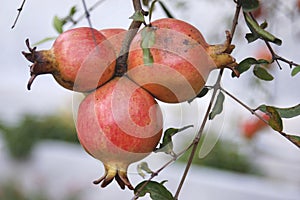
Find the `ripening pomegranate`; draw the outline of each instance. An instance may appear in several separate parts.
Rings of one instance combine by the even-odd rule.
[[[36,51],[36,47],[31,48],[27,39],[26,43],[30,53],[22,52],[25,57],[31,62],[33,63],[30,68],[31,77],[28,83],[28,89],[30,89],[32,83],[37,76],[41,74],[52,74],[57,82],[66,89],[82,92],[88,92],[98,87],[111,79],[114,74],[116,56],[113,47],[100,32],[94,29],[86,27],[79,28],[76,28],[66,31],[58,36],[51,49],[47,50]]]
[[[81,103],[79,107],[76,125],[77,129],[78,138],[81,144],[86,151],[95,158],[103,162],[105,169],[105,175],[93,183],[97,184],[101,183],[101,187],[105,187],[115,178],[122,189],[126,186],[130,189],[134,189],[129,181],[127,175],[127,168],[132,163],[141,160],[152,152],[157,145],[161,137],[162,131],[162,113],[156,101],[150,94],[127,78],[125,77],[116,77],[87,96]]]
[[[101,34],[103,34],[107,39],[112,44],[115,49],[117,55],[119,55],[120,51],[122,47],[122,44],[127,32],[125,29],[119,28],[111,28],[107,29],[103,29],[99,30]]]
[[[235,46],[229,44],[229,39],[225,44],[217,45],[209,45],[205,40],[201,33],[192,25],[180,20],[168,18],[164,18],[152,22],[150,27],[146,27],[140,31],[133,40],[130,48],[128,60],[128,76],[158,99],[164,102],[171,103],[183,102],[194,98],[200,92],[204,85],[210,72],[214,69],[228,67],[234,69],[236,65],[235,60],[230,54]],[[145,63],[145,54],[146,56],[149,49],[148,57],[152,58],[154,62]]]

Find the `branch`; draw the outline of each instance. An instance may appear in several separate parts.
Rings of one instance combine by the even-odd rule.
[[[92,11],[102,3],[106,0],[100,0],[98,1],[91,6],[91,7],[86,10],[88,11],[85,11],[85,13],[80,16],[77,20],[72,21],[72,23],[73,23],[71,27],[75,26],[77,23],[86,17],[86,12],[91,13],[90,12]]]
[[[137,33],[139,29],[142,24],[142,22],[133,20],[127,32],[124,40],[122,44],[122,47],[120,51],[119,56],[116,61],[116,66],[115,75],[118,76],[123,76],[127,71],[127,62],[130,45],[134,37]],[[143,11],[142,6],[140,0],[132,0],[135,13],[136,12],[140,11],[145,15],[149,14],[147,12]]]
[[[175,195],[175,199],[177,200],[179,196],[179,194],[186,178],[189,170],[191,166],[197,148],[199,144],[200,139],[203,133],[203,131],[209,117],[209,114],[212,108],[214,100],[215,100],[217,92],[220,88],[221,79],[223,74],[224,69],[221,69],[216,83],[214,86],[213,94],[203,120],[199,131],[192,144],[192,150],[190,154],[189,159],[184,172],[181,179],[180,183],[178,187]],[[229,39],[229,44],[231,44],[233,36],[234,36],[236,28],[238,24],[238,18],[240,13],[241,7],[241,6],[238,2],[236,8],[230,35],[232,36]]]
[[[17,9],[18,13],[16,18],[11,28],[12,30],[14,28],[18,20],[22,10],[23,10],[24,5],[26,1],[27,0],[23,0],[23,1],[20,7]]]
[[[258,114],[257,115],[256,110],[253,109],[248,106],[244,103],[238,99],[233,95],[226,90],[224,88],[220,87],[220,90],[230,97],[243,107],[261,120],[266,124],[269,126],[270,126],[268,121]],[[293,142],[288,134],[282,131],[275,131],[277,132],[286,139],[293,144],[299,148],[299,146]]]
[[[292,61],[290,61],[282,57],[275,53],[274,49],[271,46],[269,42],[265,40],[266,45],[272,55],[272,59],[274,62],[275,60],[280,69],[282,69],[282,68],[279,62],[280,61],[287,63],[290,67],[291,69],[294,66],[299,66],[300,64],[298,64]]]

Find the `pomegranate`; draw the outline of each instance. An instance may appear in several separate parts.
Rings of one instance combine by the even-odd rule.
[[[109,41],[114,47],[117,55],[119,54],[122,47],[122,44],[127,32],[125,29],[119,28],[108,28],[110,29],[105,29],[99,30],[101,34],[103,34]]]
[[[253,138],[256,134],[256,133],[265,128],[268,126],[266,123],[261,120],[257,118],[256,119],[248,121],[242,124],[242,132],[243,136],[249,139]],[[271,118],[266,114],[262,114],[262,118],[267,121]]]
[[[36,47],[31,48],[27,39],[26,43],[30,53],[22,52],[25,57],[31,62],[33,63],[30,68],[31,77],[28,83],[28,89],[30,89],[32,83],[37,76],[41,74],[52,74],[58,83],[65,88],[80,92],[88,92],[98,87],[111,79],[114,74],[116,55],[112,46],[100,32],[94,29],[86,27],[79,28],[75,28],[67,31],[58,36],[50,50],[46,50],[36,51]]]
[[[147,92],[126,77],[116,77],[87,96],[81,103],[79,107],[76,125],[77,129],[78,138],[81,144],[86,151],[95,158],[103,162],[105,169],[105,175],[93,183],[97,184],[101,183],[101,187],[105,187],[115,178],[122,189],[126,186],[130,189],[134,189],[129,181],[127,175],[127,167],[132,163],[141,160],[152,152],[157,145],[161,137],[162,131],[162,113],[155,99]]]
[[[128,60],[128,75],[131,79],[151,93],[155,97],[163,102],[172,103],[182,102],[194,98],[200,92],[204,85],[211,70],[218,68],[230,67],[233,71],[236,65],[235,60],[230,54],[235,46],[229,44],[229,39],[225,44],[213,45],[209,45],[205,40],[201,33],[192,25],[180,20],[168,18],[164,18],[155,21],[151,23],[150,27],[146,27],[140,31],[133,40],[130,48]],[[141,47],[143,40],[142,34],[154,34],[154,39],[148,43],[152,43],[149,47],[153,61],[150,65],[144,62],[144,48]],[[228,38],[231,36],[228,33]]]

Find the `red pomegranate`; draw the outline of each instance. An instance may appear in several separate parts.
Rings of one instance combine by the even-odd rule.
[[[81,103],[79,107],[76,125],[79,140],[84,149],[95,158],[103,162],[105,169],[105,175],[93,183],[97,184],[101,183],[102,188],[106,186],[115,178],[122,189],[126,186],[130,189],[134,189],[129,181],[127,175],[127,169],[129,164],[141,160],[152,152],[157,145],[161,137],[162,131],[162,113],[156,101],[150,94],[127,78],[125,77],[120,78],[116,77],[87,96]]]
[[[88,92],[98,87],[111,79],[114,74],[116,55],[112,46],[100,32],[94,29],[86,27],[79,28],[75,28],[62,33],[55,41],[51,49],[49,50],[36,51],[36,48],[31,48],[27,39],[26,42],[30,53],[22,52],[27,59],[34,64],[30,67],[31,77],[28,83],[28,89],[30,89],[32,83],[37,76],[41,74],[52,74],[57,82],[66,89],[82,92]]]
[[[130,48],[128,60],[128,76],[134,81],[151,93],[155,97],[163,102],[172,103],[182,102],[194,98],[200,92],[204,85],[211,70],[218,68],[228,67],[233,69],[236,65],[235,60],[230,54],[235,46],[229,44],[228,39],[225,44],[219,45],[209,45],[205,40],[200,31],[190,24],[180,20],[168,18],[164,18],[152,22],[150,27],[146,27],[139,32],[133,40]],[[144,63],[144,49],[150,49],[151,56],[153,57],[153,63],[150,64]],[[145,48],[141,47],[145,39],[150,45]]]
[[[119,55],[120,51],[122,47],[122,44],[127,32],[125,29],[119,28],[109,28],[107,29],[103,29],[99,30],[101,34],[103,34],[109,41],[114,47],[117,55]]]

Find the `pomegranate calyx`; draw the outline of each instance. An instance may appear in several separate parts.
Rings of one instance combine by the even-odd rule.
[[[54,57],[52,53],[52,51],[48,50],[36,51],[37,47],[33,47],[33,48],[30,46],[29,39],[26,39],[25,43],[29,51],[30,52],[26,52],[22,51],[22,53],[27,60],[33,63],[30,67],[30,78],[27,85],[27,89],[30,90],[33,82],[38,75],[43,74],[53,73],[56,69],[56,65]]]
[[[123,169],[119,169],[114,167],[110,167],[106,165],[105,166],[105,174],[100,178],[92,182],[97,185],[101,183],[100,187],[101,186],[103,188],[110,184],[113,180],[115,178],[121,189],[125,189],[125,185],[126,186],[131,190],[135,189],[134,188],[131,184],[127,176],[127,171]]]
[[[210,56],[214,62],[216,67],[220,69],[224,68],[228,68],[231,69],[236,76],[239,77],[240,74],[239,71],[235,68],[239,65],[236,63],[236,59],[231,55],[230,55],[233,50],[234,50],[235,47],[236,46],[231,44],[232,37],[229,31],[226,31],[226,39],[224,43],[223,44],[209,45],[208,49],[207,51]]]

